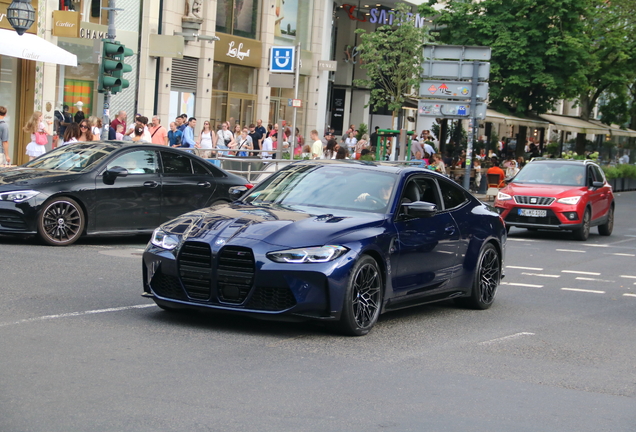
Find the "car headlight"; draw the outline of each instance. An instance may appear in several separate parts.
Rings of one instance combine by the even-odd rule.
[[[511,200],[512,198],[512,196],[503,192],[498,192],[497,199],[499,201],[504,201]]]
[[[576,197],[571,197],[561,198],[556,201],[559,203],[564,204],[577,205],[581,198],[581,196],[574,196]]]
[[[160,227],[154,230],[151,240],[151,243],[156,246],[167,250],[171,250],[175,248],[179,243],[179,237],[165,233]]]
[[[39,191],[31,190],[24,190],[20,191],[13,191],[0,193],[0,201],[12,201],[16,203],[20,203],[25,201],[39,194]]]
[[[332,261],[348,251],[346,247],[340,246],[327,245],[320,247],[314,247],[293,249],[267,253],[267,256],[270,260],[281,263],[322,263]]]

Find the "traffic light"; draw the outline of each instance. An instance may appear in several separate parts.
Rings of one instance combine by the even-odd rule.
[[[115,72],[115,76],[119,79],[119,84],[114,86],[111,90],[113,94],[121,91],[124,89],[129,87],[129,81],[123,77],[123,73],[127,73],[132,71],[132,66],[125,63],[125,58],[133,55],[133,51],[125,46],[120,44],[121,52],[118,53],[117,56],[122,67]]]
[[[106,40],[102,40],[102,58],[100,66],[98,85],[98,92],[102,93],[121,85],[121,82],[117,75],[123,66],[119,60],[119,54],[123,53],[124,48],[117,42],[111,42]]]
[[[100,66],[100,70],[98,84],[98,92],[103,93],[109,89],[113,95],[125,88],[129,87],[129,81],[123,78],[123,74],[132,71],[132,67],[124,62],[125,57],[133,56],[132,50],[126,47],[117,41],[111,42],[107,40],[102,40],[102,60]]]

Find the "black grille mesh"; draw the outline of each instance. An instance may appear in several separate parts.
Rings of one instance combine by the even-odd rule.
[[[218,297],[220,301],[225,302],[238,304],[244,302],[252,286],[255,270],[255,266],[254,257],[251,249],[247,248],[231,246],[227,246],[220,251],[218,259],[217,274]]]
[[[14,213],[10,212],[4,212],[0,211],[0,227],[14,229],[19,229],[26,230],[27,226],[26,223],[22,217]]]
[[[291,308],[296,305],[296,300],[290,289],[286,287],[257,287],[251,297],[246,307],[249,309],[271,311],[280,311]]]
[[[518,215],[518,207],[513,207],[505,219],[506,222],[529,223],[545,225],[560,225],[561,223],[557,216],[556,216],[552,210],[546,209],[546,217],[530,217],[522,216]]]
[[[186,242],[183,246],[180,252],[178,262],[179,274],[184,287],[189,297],[196,300],[209,300],[211,295],[212,256],[210,246],[206,243],[190,242]]]
[[[151,289],[158,295],[162,297],[180,300],[187,300],[186,296],[177,277],[166,275],[159,271],[153,277],[150,283]]]
[[[533,205],[540,206],[548,206],[552,204],[555,200],[555,198],[551,197],[526,196],[520,196],[514,195],[514,199],[517,204]]]

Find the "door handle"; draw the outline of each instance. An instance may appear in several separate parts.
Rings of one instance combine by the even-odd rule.
[[[158,185],[158,183],[154,181],[147,181],[142,184],[146,187],[152,188],[156,188]]]
[[[446,234],[450,235],[454,235],[456,231],[455,227],[453,226],[447,226],[444,231],[445,231]]]
[[[209,182],[205,181],[206,182],[201,182],[197,183],[197,186],[208,188],[212,185]]]

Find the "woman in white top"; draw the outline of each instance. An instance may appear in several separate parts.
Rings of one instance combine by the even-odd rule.
[[[335,159],[339,146],[336,141],[337,140],[331,139],[327,141],[327,144],[324,153],[323,159]]]
[[[90,125],[91,125],[91,131],[93,135],[94,139],[100,139],[102,132],[102,120],[98,117],[94,116],[90,116],[88,120]]]
[[[46,144],[37,144],[36,139],[37,139],[36,134],[42,134],[49,135],[49,134],[46,128],[46,124],[43,120],[43,114],[39,111],[35,111],[32,115],[30,119],[23,128],[23,131],[31,135],[31,141],[26,148],[26,153],[29,157],[32,160],[46,152]]]
[[[198,151],[198,155],[204,158],[210,158],[213,156],[211,151],[216,145],[216,137],[214,131],[211,130],[209,121],[204,121],[203,128],[200,134],[200,140],[195,147],[203,150],[199,152]]]
[[[227,149],[235,143],[233,135],[228,129],[228,124],[225,122],[220,124],[220,128],[217,132],[216,137],[217,135],[217,149]],[[220,156],[228,156],[228,151],[223,152],[219,151],[218,154]]]
[[[66,129],[63,137],[63,141],[64,141],[63,145],[67,145],[73,143],[78,142],[81,135],[80,129],[78,124],[73,122],[69,124]]]
[[[355,148],[357,143],[357,139],[355,136],[354,132],[349,132],[348,136],[345,141],[345,143],[348,149],[350,154],[352,154],[355,152]]]

